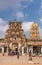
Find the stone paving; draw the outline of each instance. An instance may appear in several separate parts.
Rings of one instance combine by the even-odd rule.
[[[0,64],[5,64],[3,65],[7,64],[11,64],[11,63],[15,65],[16,64],[24,64],[24,65],[29,63],[29,57],[27,56],[20,56],[18,60],[17,57],[18,56],[2,56],[1,54],[0,59]],[[32,57],[34,65],[35,64],[42,64],[42,57]]]

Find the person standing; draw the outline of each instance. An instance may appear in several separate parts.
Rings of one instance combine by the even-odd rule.
[[[17,50],[17,59],[19,59],[19,52]]]
[[[29,61],[33,61],[32,60],[31,49],[29,52]]]

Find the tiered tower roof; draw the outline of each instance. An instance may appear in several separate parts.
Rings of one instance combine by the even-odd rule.
[[[38,25],[36,22],[34,22],[31,27],[30,30],[30,39],[40,39],[40,37]]]
[[[17,39],[18,38],[22,40],[27,39],[25,37],[24,30],[22,28],[22,22],[18,22],[14,21],[16,22],[9,22],[9,28],[6,32],[6,34],[5,39],[9,40],[9,41],[13,39]]]

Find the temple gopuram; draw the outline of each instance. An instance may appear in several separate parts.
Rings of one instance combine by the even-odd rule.
[[[9,22],[9,27],[6,32],[5,34],[5,38],[4,39],[0,39],[0,53],[4,53],[5,54],[6,53],[7,54],[11,52],[14,52],[16,56],[17,52],[19,52],[20,55],[28,55],[30,50],[31,50],[33,56],[34,55],[38,55],[42,54],[42,39],[40,39],[40,35],[38,25],[35,21],[31,26],[30,31],[30,36],[29,34],[30,38],[28,38],[30,39],[26,38],[23,28],[22,30],[22,22],[21,21],[19,22],[13,21],[15,22]]]
[[[40,38],[39,26],[38,25],[35,21],[31,26],[30,31],[30,39],[27,41],[29,42],[28,46],[31,46],[28,48],[31,48],[32,54],[36,55],[41,54],[42,50],[42,40]]]

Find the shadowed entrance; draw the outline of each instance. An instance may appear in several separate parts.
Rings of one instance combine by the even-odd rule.
[[[18,49],[19,48],[15,48],[15,53],[17,56]]]
[[[18,48],[18,43],[13,43],[13,50],[17,56]]]
[[[34,46],[33,49],[33,54],[37,55],[41,53],[41,47],[39,46]]]

